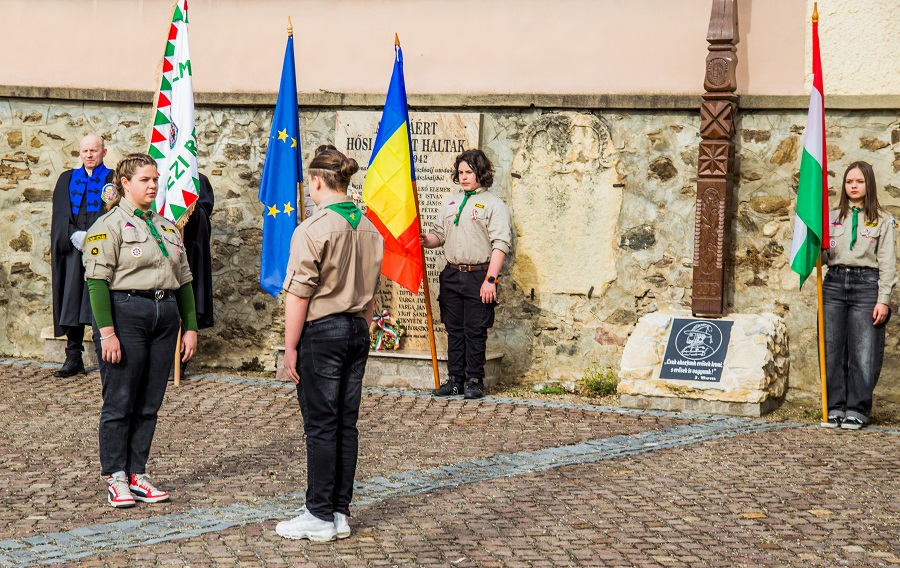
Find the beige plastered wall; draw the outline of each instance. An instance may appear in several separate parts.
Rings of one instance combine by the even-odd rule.
[[[894,95],[900,93],[900,0],[823,0],[818,3],[820,43],[826,103],[829,95]],[[811,21],[814,1],[807,0],[807,21]],[[811,53],[812,46],[811,34],[806,35],[806,52]],[[811,82],[811,69],[807,76],[807,91]]]
[[[288,16],[292,16],[296,44],[298,87],[301,92],[384,93],[391,68],[394,32],[399,33],[404,48],[407,88],[410,93],[698,94],[702,88],[711,0],[258,0],[190,0],[190,40],[196,92],[276,92],[279,82]],[[6,54],[0,72],[0,85],[152,91],[156,88],[156,76],[172,5],[169,0],[0,0],[0,52]],[[799,95],[805,93],[807,14],[806,0],[739,0],[738,92],[765,95]],[[853,82],[856,94],[869,93],[870,84]]]

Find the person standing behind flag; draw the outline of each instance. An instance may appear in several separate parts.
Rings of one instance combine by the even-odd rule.
[[[873,391],[880,375],[883,360],[886,324],[890,316],[889,304],[892,292],[898,280],[895,239],[895,220],[879,203],[874,172],[870,164],[860,161],[850,164],[845,172],[839,207],[831,212],[831,247],[822,254],[829,269],[823,281],[828,417],[822,427],[858,430],[868,422],[872,407]]]
[[[429,233],[420,234],[420,243],[427,248],[442,247],[447,264],[441,273],[439,302],[441,317],[448,334],[448,364],[449,380],[438,389],[433,390],[433,395],[442,397],[463,394],[466,399],[475,399],[483,396],[487,330],[493,326],[498,284],[503,263],[510,251],[512,238],[510,215],[505,203],[486,190],[493,184],[493,166],[481,149],[465,150],[456,158],[452,178],[464,190],[451,196],[445,202]]]
[[[101,138],[91,133],[82,139],[80,145],[80,156],[84,166],[76,170],[68,170],[60,176],[53,193],[51,227],[51,263],[54,336],[67,336],[66,359],[62,367],[53,373],[54,377],[64,378],[85,372],[82,355],[84,351],[83,341],[85,326],[92,323],[88,291],[85,285],[81,251],[87,229],[103,214],[103,192],[113,193],[111,182],[114,173],[103,164],[107,151]]]
[[[295,384],[306,436],[307,462],[307,487],[304,513],[296,518],[278,523],[275,532],[284,538],[329,541],[350,536],[349,516],[358,454],[358,419],[363,377],[370,345],[369,330],[384,251],[384,240],[373,224],[347,196],[350,179],[359,169],[357,162],[345,156],[330,144],[318,147],[308,170],[309,192],[319,210],[294,230],[283,289],[287,292],[285,308],[285,346],[284,369]]]
[[[194,355],[197,343],[197,327],[190,271],[183,243],[174,224],[153,211],[152,205],[157,194],[159,176],[157,162],[148,154],[129,154],[118,163],[115,174],[116,196],[107,204],[108,212],[99,218],[87,232],[83,259],[95,323],[94,334],[100,338],[98,349],[103,403],[100,416],[99,435],[100,465],[108,486],[108,502],[115,508],[133,507],[136,500],[151,503],[168,500],[169,495],[153,486],[146,474],[146,467],[161,405],[174,359],[178,334],[183,324],[182,360],[187,361]]]

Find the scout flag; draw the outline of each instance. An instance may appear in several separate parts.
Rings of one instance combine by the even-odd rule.
[[[823,78],[818,35],[818,15],[816,10],[813,18],[812,29],[812,52],[813,82],[801,161],[796,210],[796,216],[790,260],[792,270],[800,275],[800,287],[816,266],[821,250],[829,248],[829,216],[824,104]]]
[[[199,187],[191,62],[188,39],[188,0],[178,0],[175,4],[162,64],[162,74],[153,114],[153,123],[148,153],[156,160],[159,168],[159,190],[153,205],[155,211],[180,226],[187,222],[188,211],[199,197]]]
[[[414,186],[415,176],[409,127],[408,107],[403,72],[403,60],[399,40],[395,38],[395,58],[392,75],[372,154],[365,178],[362,198],[367,208],[366,215],[378,229],[385,240],[385,248],[382,270],[383,275],[399,284],[414,294],[418,294],[423,278],[423,258],[419,238],[419,224]]]
[[[264,207],[262,246],[260,264],[260,286],[275,298],[281,290],[286,277],[291,238],[297,225],[298,213],[298,188],[302,183],[302,172],[299,129],[299,118],[292,28],[289,27],[280,85],[269,138],[258,196]]]

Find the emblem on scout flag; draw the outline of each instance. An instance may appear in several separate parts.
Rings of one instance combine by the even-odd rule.
[[[117,191],[115,187],[111,182],[103,186],[101,194],[101,198],[104,203],[108,203],[112,201],[117,195]]]
[[[136,258],[142,256],[142,249],[139,247],[133,247],[131,251],[132,256]]]
[[[176,144],[178,136],[178,128],[176,124],[173,119],[171,126],[170,135],[170,149],[174,148]]]

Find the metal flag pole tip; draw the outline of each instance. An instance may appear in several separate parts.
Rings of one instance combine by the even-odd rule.
[[[293,33],[293,29],[291,19],[289,15],[288,18],[288,23],[287,32],[290,37]]]
[[[819,19],[817,8],[817,2],[814,2],[814,8],[812,18],[812,23],[817,24]]]
[[[398,34],[395,31],[395,45],[396,47],[400,47],[400,43]]]

